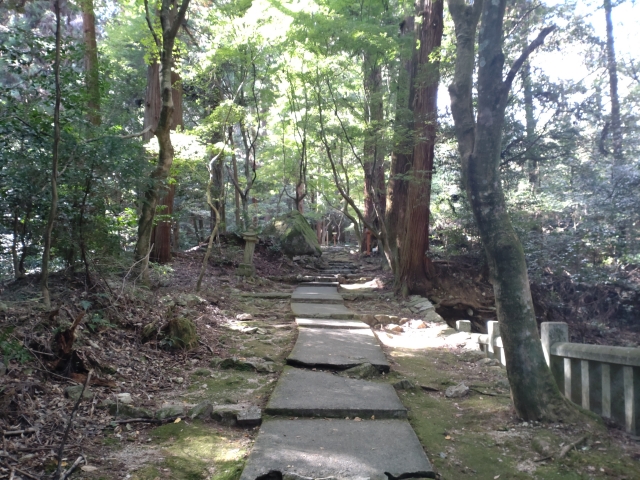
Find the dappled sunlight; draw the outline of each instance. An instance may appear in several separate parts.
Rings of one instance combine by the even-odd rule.
[[[453,329],[443,322],[438,323],[428,322],[427,328],[419,329],[408,329],[401,333],[397,333],[385,330],[375,330],[375,333],[380,342],[385,346],[395,348],[401,348],[418,350],[423,349],[434,349],[438,348],[449,349],[455,348],[468,351],[479,350],[479,344],[472,337],[472,335],[466,332],[457,332]]]

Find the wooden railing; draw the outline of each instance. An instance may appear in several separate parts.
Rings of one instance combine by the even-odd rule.
[[[541,341],[546,360],[561,391],[570,400],[595,413],[624,426],[627,432],[634,435],[640,434],[640,348],[635,348],[580,344],[569,342],[568,325],[562,322],[543,322],[541,326]],[[487,334],[473,334],[487,357],[498,359],[502,365],[506,365],[504,350],[497,321],[488,321],[487,326]],[[458,331],[470,331],[471,326],[468,320],[460,320],[455,324]]]

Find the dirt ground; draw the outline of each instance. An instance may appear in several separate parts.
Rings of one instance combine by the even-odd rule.
[[[257,278],[247,282],[233,273],[242,256],[241,246],[231,239],[213,254],[201,292],[193,291],[203,255],[201,250],[178,255],[170,265],[154,269],[151,288],[141,286],[127,269],[103,265],[94,272],[90,289],[82,275],[58,273],[51,278],[55,309],[45,310],[38,300],[38,285],[35,277],[3,285],[0,300],[0,348],[8,371],[0,377],[0,428],[4,431],[0,478],[46,478],[56,470],[63,436],[76,402],[65,391],[69,386],[82,385],[91,371],[90,395],[77,406],[61,456],[63,470],[81,460],[71,479],[237,479],[258,429],[230,425],[228,421],[190,419],[190,409],[206,401],[218,406],[264,406],[297,336],[287,297],[295,284],[270,280],[318,272],[318,263],[295,262],[260,244],[256,251]],[[398,393],[410,412],[410,420],[442,479],[475,478],[640,479],[640,450],[637,441],[614,427],[523,424],[514,416],[504,369],[475,363],[479,356],[463,337],[442,324],[428,324],[429,328],[396,333],[376,331],[393,365],[392,372],[376,380],[394,383],[406,378],[416,386]],[[479,330],[492,314],[492,293],[478,261],[468,258],[436,264],[441,280],[429,296],[445,319],[471,318]],[[403,301],[393,294],[390,275],[379,268],[379,259],[362,259],[355,254],[350,257],[367,271],[363,279],[344,289],[347,306],[358,312],[413,317]],[[191,350],[178,350],[161,330],[170,318],[188,318],[194,321],[198,342]],[[610,322],[606,326],[583,329],[586,336],[602,343],[638,342],[638,331]],[[132,407],[157,414],[163,408],[172,414],[163,419],[138,421],[115,415],[112,405],[129,393]],[[472,388],[468,396],[455,400],[444,398],[443,390],[462,381]],[[74,321],[78,324],[72,344],[63,341]],[[583,439],[560,460],[561,448]],[[247,363],[271,365],[268,369],[246,368]],[[561,310],[551,305],[546,311],[557,315]],[[226,368],[224,359],[235,359]]]

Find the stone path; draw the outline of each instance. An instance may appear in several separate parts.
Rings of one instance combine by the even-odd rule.
[[[240,480],[293,480],[326,479],[391,480],[403,478],[435,478],[435,474],[417,437],[406,419],[407,412],[390,384],[340,377],[335,372],[368,362],[381,372],[389,371],[389,365],[375,336],[365,323],[353,320],[354,314],[344,306],[336,284],[329,281],[303,284],[294,291],[291,304],[299,329],[298,339],[287,361],[290,367],[286,367],[278,382],[265,411],[268,416],[263,423]],[[350,270],[345,262],[330,262],[329,274],[338,275]],[[327,371],[315,371],[321,367]]]

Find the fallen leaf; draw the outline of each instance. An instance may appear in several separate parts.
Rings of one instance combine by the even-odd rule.
[[[97,470],[98,470],[98,468],[94,466],[86,465],[81,467],[81,470],[85,472],[93,472]]]
[[[447,435],[445,438],[445,440],[451,440],[451,436]]]
[[[354,420],[355,421],[360,422],[358,421],[362,421],[362,419],[358,417],[355,417]]]
[[[179,417],[173,422],[175,423],[179,423],[181,422],[181,418]]]
[[[495,480],[499,478],[500,476],[501,475],[497,475],[493,477],[494,479]]]

